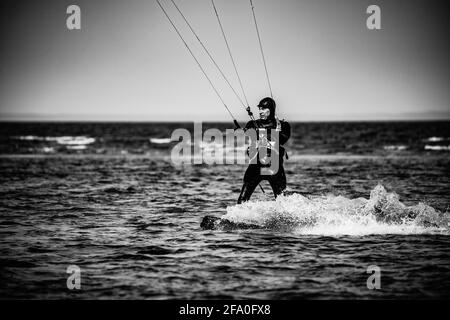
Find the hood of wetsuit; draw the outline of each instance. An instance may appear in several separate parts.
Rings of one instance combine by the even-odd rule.
[[[258,107],[259,108],[268,108],[270,111],[270,115],[267,120],[270,121],[271,121],[276,118],[275,117],[276,104],[274,100],[270,97],[266,97],[259,102]]]

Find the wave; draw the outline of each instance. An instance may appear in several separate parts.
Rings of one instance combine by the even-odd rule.
[[[449,234],[450,221],[448,212],[443,213],[423,203],[408,207],[399,201],[399,196],[393,192],[387,192],[383,185],[378,185],[371,191],[369,199],[363,198],[350,199],[342,196],[331,195],[306,197],[299,194],[280,196],[274,201],[268,201],[248,202],[227,208],[227,213],[220,218],[236,224],[256,225],[262,228],[273,229],[289,229],[300,234],[329,235],[358,235],[381,234],[406,234],[439,233]]]
[[[75,150],[84,150],[88,147],[85,145],[70,145],[66,147],[68,148],[66,149]]]
[[[425,145],[424,148],[425,150],[438,151],[450,151],[450,145]]]
[[[45,141],[45,137],[41,137],[29,135],[27,136],[17,136],[11,137],[12,139],[23,140],[30,141],[34,140]]]
[[[171,138],[151,138],[149,139],[151,143],[158,144],[167,144],[171,143]]]
[[[438,142],[446,140],[448,140],[448,138],[441,137],[437,137],[433,136],[434,137],[430,137],[426,139],[425,140],[425,141],[432,142]]]
[[[66,136],[62,137],[57,137],[53,139],[59,144],[68,145],[84,145],[91,144],[95,142],[95,138],[92,138],[84,136],[74,136],[76,137],[69,136]]]
[[[43,147],[41,151],[45,153],[54,153],[55,151],[56,150],[52,147]]]
[[[388,146],[384,146],[384,150],[395,151],[402,151],[407,149],[408,147],[404,145],[386,145]]]
[[[58,143],[58,144],[67,145],[85,145],[94,143],[96,141],[95,138],[93,138],[85,136],[70,136],[50,137],[46,137],[29,135],[27,136],[21,136],[13,137],[14,139],[30,141],[54,141]]]

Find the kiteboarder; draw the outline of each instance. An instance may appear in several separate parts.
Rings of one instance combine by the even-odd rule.
[[[244,183],[240,195],[238,199],[238,203],[248,201],[255,189],[262,180],[268,180],[273,190],[275,197],[281,194],[286,188],[286,179],[283,164],[283,160],[285,153],[283,146],[289,138],[291,129],[289,123],[285,121],[280,121],[275,115],[275,111],[276,105],[273,99],[273,94],[266,63],[263,47],[252,0],[250,0],[250,4],[265,72],[267,82],[271,97],[262,99],[258,105],[260,112],[260,119],[255,120],[251,111],[245,91],[220,18],[219,13],[215,5],[214,1],[211,1],[217,20],[241,89],[244,101],[234,88],[202,41],[178,6],[175,1],[171,1],[201,46],[223,78],[247,112],[251,119],[243,130],[247,131],[254,128],[259,137],[261,129],[265,129],[268,133],[267,138],[258,140],[259,145],[257,149],[261,149],[261,142],[268,142],[267,148],[267,153],[269,159],[273,160],[273,156],[270,156],[272,150],[279,155],[274,159],[279,159],[277,167],[272,174],[266,175],[267,169],[260,156],[262,152],[257,152],[257,156],[256,162],[251,161],[244,175]],[[159,0],[156,0],[158,4],[206,79],[217,96],[231,117],[236,128],[241,128],[239,124],[217,88],[196,56],[167,12],[161,4]],[[279,142],[275,149],[270,141],[270,130],[278,130]],[[269,160],[272,165],[274,163]]]
[[[275,130],[278,131],[279,139],[278,150],[269,149],[268,153],[275,154],[274,156],[278,156],[279,162],[278,169],[272,174],[261,174],[261,168],[262,168],[268,165],[262,163],[260,157],[260,152],[258,152],[256,161],[250,162],[250,163],[245,173],[243,181],[244,182],[238,200],[238,204],[248,201],[255,189],[262,180],[267,180],[272,188],[275,198],[283,192],[286,188],[286,178],[283,166],[283,160],[286,153],[283,145],[289,140],[291,133],[291,128],[288,122],[283,120],[280,121],[276,116],[276,103],[272,98],[268,97],[263,99],[258,104],[260,119],[249,121],[245,126],[244,131],[252,129],[256,131],[256,136],[259,136],[259,131],[265,128],[269,135],[271,130]],[[267,146],[272,147],[268,143]]]

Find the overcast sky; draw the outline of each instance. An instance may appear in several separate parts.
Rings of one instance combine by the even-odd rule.
[[[215,120],[228,121],[229,115],[155,1],[134,0],[120,1],[104,0],[38,1],[6,0],[0,6],[0,120],[137,120],[142,121]],[[385,1],[377,0],[254,0],[255,7],[274,95],[280,116],[293,121],[413,119],[450,119],[449,2],[398,0]],[[248,0],[215,0],[249,101],[254,109],[260,99],[269,95],[250,7]],[[210,0],[175,0],[236,89],[239,88]],[[222,80],[169,0],[161,0],[224,98],[229,107],[239,120],[247,119],[243,107]],[[81,30],[69,31],[66,27],[66,7],[77,3],[81,8]],[[382,30],[367,30],[366,25],[366,8],[372,4],[380,5]]]

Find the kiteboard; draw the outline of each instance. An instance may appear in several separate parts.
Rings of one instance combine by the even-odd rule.
[[[238,223],[233,222],[227,219],[224,219],[212,216],[205,216],[202,220],[200,226],[203,230],[224,230],[247,229],[259,229],[262,227],[254,224]]]

